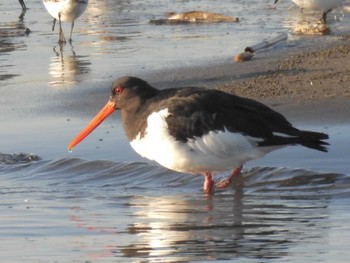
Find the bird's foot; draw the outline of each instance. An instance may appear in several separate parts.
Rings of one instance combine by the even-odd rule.
[[[19,17],[19,20],[22,21],[24,20],[24,17],[26,13],[26,9],[22,9],[21,13]]]
[[[67,44],[66,43],[66,40],[63,33],[62,34],[60,33],[59,37],[59,41],[58,42],[60,46],[63,45]]]
[[[229,186],[232,180],[229,179],[231,178],[226,178],[220,181],[215,184],[215,188],[220,189],[227,188],[225,187]]]
[[[232,173],[226,178],[222,180],[217,183],[216,182],[215,188],[220,189],[221,189],[225,188],[229,186],[233,180],[235,178],[240,175],[242,170],[242,166],[239,167],[234,169],[233,169]]]

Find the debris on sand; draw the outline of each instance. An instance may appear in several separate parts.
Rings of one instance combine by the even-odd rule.
[[[192,23],[218,23],[222,22],[235,23],[239,22],[239,20],[240,19],[236,18],[215,13],[214,13],[199,11],[190,11],[192,12],[177,13],[171,12],[167,13],[167,18],[165,19],[160,19],[150,20],[150,23],[157,24],[171,24]]]
[[[293,28],[293,33],[297,34],[314,35],[321,35],[328,34],[330,31],[329,27],[325,24],[320,21],[316,21],[318,22],[301,22],[296,24]]]

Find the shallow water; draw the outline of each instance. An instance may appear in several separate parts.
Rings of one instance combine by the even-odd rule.
[[[95,261],[172,262],[222,260],[236,260],[240,262],[307,262],[311,261],[332,262],[335,257],[339,263],[349,260],[348,250],[350,176],[338,173],[321,173],[303,169],[256,167],[245,170],[242,177],[237,179],[232,189],[218,192],[209,197],[201,193],[200,186],[203,179],[199,176],[191,176],[169,172],[162,168],[139,162],[123,163],[108,161],[88,161],[76,158],[69,158],[50,161],[42,160],[36,156],[22,155],[0,155],[1,201],[1,215],[2,258],[7,262],[24,260],[29,261],[46,260],[51,261]]]
[[[4,262],[35,261],[78,262],[201,262],[226,260],[238,262],[332,262],[348,262],[350,202],[350,157],[347,137],[350,131],[349,126],[335,126],[331,128],[312,127],[318,130],[327,131],[331,137],[329,153],[320,153],[299,147],[289,147],[247,164],[242,177],[238,177],[231,188],[217,192],[212,196],[207,196],[201,192],[202,177],[171,172],[154,164],[134,161],[130,149],[125,146],[122,154],[117,151],[121,146],[112,141],[108,147],[90,149],[90,160],[74,157],[70,154],[63,158],[50,159],[31,154],[0,154],[0,214],[0,243]],[[226,174],[218,174],[215,179],[223,178]],[[112,161],[107,159],[119,159],[124,161]]]
[[[27,1],[28,10],[22,21],[18,17],[21,13],[18,1],[5,0],[0,2],[0,125],[0,235],[1,261],[6,262],[82,262],[170,262],[226,260],[241,262],[332,262],[349,262],[349,178],[350,159],[348,137],[350,130],[349,124],[298,123],[300,127],[329,133],[331,146],[327,154],[291,146],[246,165],[242,178],[238,178],[233,187],[209,197],[201,193],[202,177],[174,173],[142,159],[133,152],[124,137],[118,114],[109,119],[72,153],[67,152],[66,145],[69,141],[108,98],[108,88],[112,79],[122,75],[146,76],[158,70],[167,69],[172,75],[158,76],[159,83],[176,77],[177,68],[232,61],[231,57],[246,47],[283,32],[289,32],[291,25],[300,16],[299,12],[286,10],[292,3],[283,0],[276,8],[271,1],[191,1],[90,1],[87,12],[76,22],[72,44],[59,48],[57,32],[50,32],[52,19],[46,12],[41,1]],[[215,12],[241,18],[238,24],[215,24],[160,26],[148,24],[149,19],[162,18],[164,11],[188,11],[196,9]],[[290,35],[288,42],[273,48],[284,48],[322,41],[332,41],[348,28],[350,18],[336,10],[331,21],[332,35],[321,38],[302,38]],[[64,30],[68,36],[69,25],[64,24]],[[29,28],[32,32],[26,36],[24,28]]]
[[[288,32],[295,22],[304,19],[315,19],[320,16],[317,12],[308,17],[308,12],[301,13],[297,8],[286,10],[292,5],[290,1],[282,1],[276,6],[269,0],[232,1],[228,0],[220,1],[220,5],[210,0],[178,1],[130,1],[124,0],[90,1],[86,13],[76,21],[72,45],[67,44],[61,50],[57,43],[58,37],[57,31],[51,32],[52,19],[40,1],[32,1],[27,5],[29,9],[21,21],[18,17],[21,12],[17,1],[5,0],[0,3],[1,10],[0,34],[2,38],[1,60],[2,64],[1,80],[5,80],[2,85],[31,82],[43,87],[67,87],[91,80],[109,79],[128,74],[144,74],[150,71],[166,68],[175,68],[206,63],[210,61],[231,61],[232,57],[247,47],[275,36],[282,32]],[[239,18],[239,23],[192,24],[188,25],[154,25],[149,23],[150,20],[163,18],[164,13],[170,11],[183,12],[197,10],[215,12]],[[350,22],[349,14],[343,13],[337,9],[330,16],[332,35],[322,38],[330,40],[348,29]],[[70,24],[64,22],[63,29],[68,39]],[[290,45],[295,45],[294,41],[300,38],[296,36],[290,36]],[[32,31],[28,36],[25,32],[26,27]]]

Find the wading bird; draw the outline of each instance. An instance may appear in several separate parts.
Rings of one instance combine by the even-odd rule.
[[[52,31],[54,31],[56,20],[60,21],[59,22],[59,43],[64,43],[66,42],[61,25],[61,21],[71,22],[71,29],[69,41],[71,44],[72,40],[72,36],[74,25],[75,20],[83,14],[86,9],[88,4],[88,0],[43,0],[44,5],[47,10],[54,18],[53,22]]]
[[[325,152],[327,143],[328,135],[318,132],[300,130],[294,127],[279,113],[259,102],[230,94],[217,90],[192,87],[159,90],[153,87],[143,80],[135,77],[122,77],[113,82],[111,88],[111,95],[109,101],[82,131],[68,144],[69,151],[82,140],[100,124],[104,119],[116,110],[120,110],[124,131],[133,149],[142,156],[155,161],[167,168],[179,172],[204,175],[203,191],[211,194],[215,188],[223,188],[229,185],[233,178],[241,173],[242,167],[245,162],[261,157],[274,150],[290,145],[299,145]],[[211,173],[233,169],[228,178],[214,185]]]

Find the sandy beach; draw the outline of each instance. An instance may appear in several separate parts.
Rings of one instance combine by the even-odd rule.
[[[289,118],[311,122],[343,122],[348,123],[350,119],[350,35],[340,36],[336,41],[315,43],[315,45],[303,47],[288,47],[280,49],[269,49],[258,52],[253,60],[241,63],[230,62],[210,65],[205,65],[201,67],[179,69],[171,71],[167,70],[159,73],[152,73],[145,76],[150,82],[163,87],[180,86],[201,86],[219,89],[231,93],[263,102],[286,114]]]
[[[276,105],[282,112],[289,112],[288,115],[294,118],[309,118],[315,121],[329,120],[349,123],[350,117],[350,36],[345,36],[328,46],[321,45],[320,47],[306,48],[301,51],[294,50],[286,53],[277,58],[269,59],[265,57],[257,58],[257,61],[246,62],[244,66],[248,67],[254,63],[253,70],[251,75],[219,86],[219,89],[239,95],[264,101],[272,105]],[[273,56],[273,54],[268,54],[267,56]],[[266,59],[268,61],[260,63]]]

